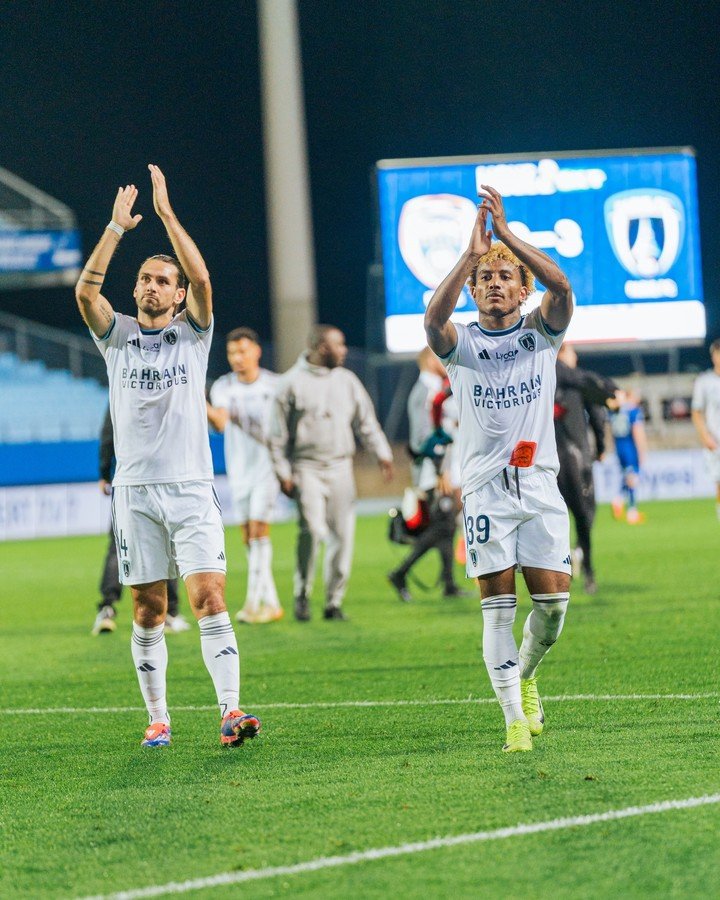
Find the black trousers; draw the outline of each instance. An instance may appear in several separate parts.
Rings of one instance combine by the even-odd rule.
[[[109,534],[109,540],[104,562],[100,585],[100,591],[102,599],[98,605],[98,611],[104,606],[114,606],[120,598],[123,587],[119,579],[119,569],[116,545],[112,525]],[[168,615],[175,617],[178,613],[178,588],[177,579],[172,579],[167,581],[168,605]]]
[[[444,496],[435,497],[435,492],[431,490],[428,494],[430,521],[427,527],[416,539],[408,556],[395,571],[398,575],[405,577],[416,562],[432,549],[437,549],[440,556],[442,569],[441,578],[446,592],[456,587],[453,572],[453,541],[456,525],[456,511],[453,498]]]
[[[578,545],[583,553],[583,572],[587,575],[593,575],[591,540],[591,532],[596,510],[592,465],[592,460],[578,447],[571,443],[562,444],[558,443],[558,452],[560,467],[558,478],[558,486],[575,522]]]

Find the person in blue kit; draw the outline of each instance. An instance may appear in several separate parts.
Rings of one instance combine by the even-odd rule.
[[[645,519],[644,515],[638,510],[636,497],[640,471],[644,464],[647,450],[647,441],[644,423],[644,417],[637,392],[620,390],[616,394],[615,399],[608,402],[610,409],[610,425],[622,474],[621,492],[612,502],[613,516],[619,520],[625,518],[628,524],[641,524]]]

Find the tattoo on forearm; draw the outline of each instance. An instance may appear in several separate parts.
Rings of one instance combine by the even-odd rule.
[[[102,286],[104,282],[83,278],[81,278],[80,281],[82,283],[98,286]]]
[[[113,316],[113,310],[106,301],[100,304],[99,310],[104,320],[108,325],[112,322]]]

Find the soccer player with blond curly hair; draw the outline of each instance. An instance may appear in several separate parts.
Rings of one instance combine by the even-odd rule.
[[[568,512],[557,485],[559,466],[553,423],[556,358],[573,311],[572,289],[565,275],[548,255],[515,236],[508,227],[502,197],[494,188],[482,184],[481,201],[468,248],[437,289],[425,312],[425,327],[428,343],[446,366],[459,412],[457,447],[460,458],[468,576],[479,580],[483,617],[483,655],[493,687],[504,713],[506,726],[505,752],[532,751],[532,738],[543,732],[544,715],[536,684],[536,668],[561,632],[569,599],[570,557]],[[522,644],[518,650],[512,631],[516,610],[515,570],[520,566],[534,606],[525,623]],[[478,321],[466,326],[449,321],[466,282],[478,307]],[[521,307],[534,288],[536,277],[546,289],[539,307],[524,315]],[[492,230],[488,230],[488,216],[492,216]]]

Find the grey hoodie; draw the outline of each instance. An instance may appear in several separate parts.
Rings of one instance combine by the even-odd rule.
[[[354,373],[344,367],[328,368],[308,363],[306,354],[302,354],[295,365],[281,376],[271,415],[269,446],[274,470],[279,479],[289,479],[292,475],[293,463],[305,461],[312,463],[328,464],[352,457],[356,450],[355,437],[380,460],[392,461],[392,450],[377,420],[370,397],[361,382]]]

